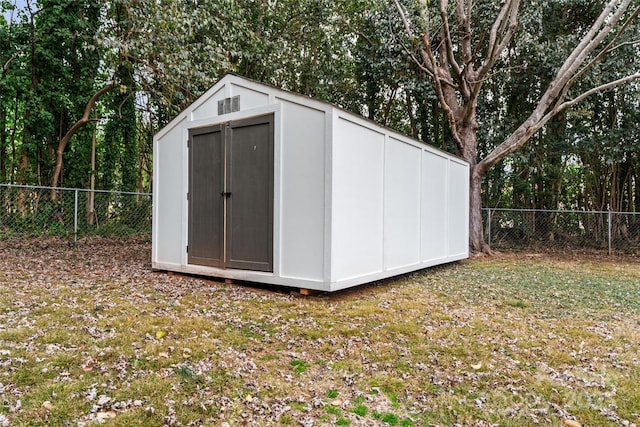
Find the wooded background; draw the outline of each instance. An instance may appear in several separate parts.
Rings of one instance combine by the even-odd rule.
[[[0,183],[30,184],[145,192],[151,191],[152,135],[228,71],[282,88],[323,99],[446,150],[457,152],[446,116],[424,72],[410,56],[416,42],[407,38],[401,17],[392,1],[376,0],[331,1],[327,0],[224,0],[209,2],[194,0],[111,0],[99,2],[84,0],[31,0],[19,5],[7,0],[0,2],[0,66]],[[488,207],[640,211],[640,107],[640,87],[637,81],[593,95],[556,116],[523,147],[490,169],[483,182],[482,203]],[[538,1],[521,1],[516,32],[486,80],[477,107],[479,157],[498,146],[527,117],[567,56],[602,11],[602,2],[589,0]],[[616,55],[605,57],[574,86],[579,90],[610,81],[639,68],[640,23],[633,15]],[[477,1],[472,11],[474,40],[482,41],[498,13],[494,1]],[[436,5],[401,2],[411,19]]]

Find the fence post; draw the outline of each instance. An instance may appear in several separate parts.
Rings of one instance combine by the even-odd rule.
[[[490,208],[488,210],[487,221],[488,219],[488,239],[487,243],[490,248],[491,246],[491,232],[492,216],[492,212]]]
[[[74,194],[74,244],[78,245],[77,244],[77,238],[78,218],[78,189],[75,189]]]
[[[612,252],[612,220],[611,211],[608,211],[608,255],[611,256]]]

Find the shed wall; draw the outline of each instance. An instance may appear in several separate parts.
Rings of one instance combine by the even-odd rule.
[[[333,290],[372,280],[468,257],[468,166],[455,158],[362,119],[334,113],[333,138],[330,142],[332,149],[332,206],[331,285]]]
[[[420,260],[420,196],[421,184],[420,180],[421,172],[421,148],[406,143],[397,139],[389,137],[386,143],[384,173],[384,269],[389,270],[410,265],[418,264]]]
[[[229,83],[229,92],[227,96],[240,96],[240,111],[267,105],[270,103],[269,93],[266,91],[261,91],[255,88],[249,88],[239,84]]]
[[[421,261],[427,262],[445,258],[447,254],[448,208],[448,158],[425,150],[422,154],[422,177],[421,182],[422,186],[421,209]]]
[[[280,265],[280,273],[283,277],[298,278],[321,281],[324,279],[324,249],[325,191],[324,181],[325,171],[325,146],[326,134],[325,111],[315,109],[284,100],[278,100],[282,105],[282,141],[280,166],[281,170],[281,209],[280,228],[281,232]]]
[[[468,244],[469,210],[468,206],[469,200],[469,170],[468,165],[452,159],[449,162],[449,170],[448,203],[449,208],[448,215],[449,219],[448,224],[448,235],[449,247],[448,256],[468,257]]]
[[[185,145],[182,125],[187,121],[185,117],[175,123],[173,127],[160,138],[154,142],[154,168],[153,191],[154,211],[152,238],[153,260],[161,263],[181,265],[184,251],[184,240],[182,224],[184,224],[183,211],[183,199],[185,199],[185,191],[183,185],[183,152]]]
[[[381,271],[383,267],[383,199],[385,138],[384,134],[341,117],[337,117],[334,122],[332,149],[333,170],[332,187],[332,244],[331,249],[332,281],[364,276]]]
[[[191,115],[190,121],[209,120],[214,117],[218,116],[218,108],[217,104],[219,100],[225,99],[225,92],[224,87],[222,87],[208,95],[205,99],[198,100],[198,104],[193,106],[194,108]]]

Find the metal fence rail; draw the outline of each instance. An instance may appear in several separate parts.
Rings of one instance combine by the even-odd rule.
[[[484,208],[483,212],[485,228],[485,238],[491,247],[498,249],[515,249],[534,248],[542,250],[583,249],[605,251],[609,254],[640,254],[640,213],[628,212],[561,210],[494,209]]]
[[[151,194],[147,193],[119,192],[70,188],[56,188],[36,186],[0,184],[0,238],[50,236],[73,238],[75,242],[79,237],[85,235],[120,236],[139,234],[150,236],[151,232],[152,204]]]

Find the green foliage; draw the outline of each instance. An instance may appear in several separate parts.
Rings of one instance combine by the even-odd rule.
[[[399,421],[398,416],[392,413],[380,413],[374,412],[372,417],[378,420],[391,426],[397,426]]]
[[[352,412],[357,415],[361,417],[365,417],[366,416],[368,412],[368,408],[364,405],[363,404],[359,404],[353,408]]]
[[[565,113],[557,116],[532,138],[529,144],[497,165],[488,173],[484,184],[483,205],[491,207],[635,211],[640,195],[634,187],[640,176],[634,154],[638,149],[637,127],[638,83],[633,83],[589,98]],[[558,68],[600,12],[603,3],[583,0],[564,2],[530,2],[522,6],[519,21],[519,31],[508,52],[496,66],[497,70],[485,86],[488,96],[480,99],[478,105],[478,136],[480,157],[484,156],[507,137],[531,112],[544,89],[554,77]],[[618,78],[638,67],[638,49],[631,45],[624,45],[612,55],[607,56],[579,81],[569,95],[574,96],[588,89]],[[638,30],[637,19],[628,31],[622,34],[621,40],[629,41]]]
[[[81,116],[91,96],[108,82],[115,80],[119,86],[102,97],[91,113],[92,121],[77,132],[64,151],[61,185],[87,188],[94,173],[97,188],[148,192],[152,181],[152,135],[213,84],[224,73],[230,71],[269,84],[326,100],[449,151],[455,151],[446,119],[428,79],[408,56],[422,41],[404,38],[404,27],[392,3],[379,0],[360,0],[347,2],[286,0],[263,2],[248,0],[210,2],[138,0],[111,0],[103,2],[60,0],[39,0],[12,11],[13,20],[0,20],[0,182],[43,184],[51,183],[58,141]],[[637,83],[594,96],[550,122],[525,148],[496,165],[485,177],[483,205],[519,208],[640,210],[640,163],[638,156],[639,91]],[[501,143],[531,111],[563,60],[601,10],[601,2],[585,0],[547,2],[528,0],[521,5],[517,34],[485,83],[477,107],[479,158]],[[571,95],[620,76],[639,65],[638,45],[628,44],[638,32],[637,18],[619,40],[615,55],[605,57],[577,83]],[[485,55],[487,32],[501,5],[495,1],[481,0],[471,10],[471,40],[479,45],[474,61]],[[437,2],[422,2],[422,11],[415,2],[402,1],[412,23],[434,31],[438,16]],[[125,206],[126,224],[134,226],[136,205]],[[92,139],[96,140],[96,171],[90,171]],[[0,1],[1,13],[13,9],[13,1]]]
[[[294,371],[295,372],[300,374],[305,372],[306,371],[308,367],[308,363],[302,360],[299,360],[295,359],[290,362],[290,364]]]

